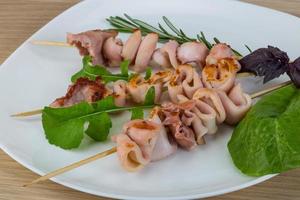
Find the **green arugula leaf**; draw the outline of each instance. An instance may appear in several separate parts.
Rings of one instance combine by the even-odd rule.
[[[130,62],[129,60],[125,60],[120,64],[121,74],[121,75],[129,77],[128,76],[128,69]]]
[[[112,123],[111,119],[107,113],[101,113],[101,114],[94,116],[89,119],[89,125],[86,131],[86,134],[96,141],[104,141],[106,140],[109,133],[110,128],[112,127]],[[102,134],[99,134],[100,133]]]
[[[144,113],[143,109],[139,108],[135,108],[131,110],[132,114],[131,116],[131,120],[138,119],[144,119]]]
[[[138,73],[131,73],[128,78],[128,82],[129,81],[133,78],[139,75]]]
[[[48,107],[44,107],[42,114],[42,122],[46,137],[49,143],[60,147],[65,149],[69,149],[74,148],[79,146],[83,137],[84,129],[84,125],[86,120],[80,116],[87,115],[93,112],[93,108],[89,104],[84,102],[67,108],[56,108],[56,109]]]
[[[152,73],[152,69],[149,67],[146,68],[146,73],[144,79],[147,80],[151,77]]]
[[[72,76],[71,79],[72,82],[76,82],[77,79],[81,77],[85,77],[91,79],[89,80],[94,80],[98,77],[100,76],[105,83],[120,80],[124,80],[128,81],[128,76],[129,78],[128,72],[128,68],[129,62],[127,61],[125,61],[121,63],[121,67],[122,73],[120,74],[113,74],[109,71],[103,66],[96,65],[96,66],[93,65],[91,56],[84,56],[83,59],[83,68]]]
[[[144,105],[154,105],[155,103],[155,87],[153,86],[149,88],[145,97]]]
[[[293,86],[287,86],[263,97],[258,103],[254,105],[244,118],[235,129],[233,134],[228,144],[228,148],[234,163],[243,173],[252,176],[262,176],[268,174],[280,173],[295,168],[300,167],[300,114],[300,91]]]
[[[102,141],[106,140],[109,133],[109,131],[112,126],[112,122],[108,114],[110,113],[130,110],[134,110],[134,117],[141,117],[140,110],[154,107],[156,105],[145,105],[129,107],[119,107],[115,106],[113,97],[110,96],[92,104],[85,102],[80,103],[69,107],[63,108],[58,108],[44,107],[42,114],[42,122],[46,137],[50,144],[53,144],[60,147],[64,149],[70,149],[75,148],[79,146],[83,138],[85,133],[92,138],[97,141]],[[85,129],[85,125],[88,124],[86,131]]]
[[[71,82],[74,83],[81,77],[87,77],[86,75],[85,74],[84,69],[81,69],[81,70],[77,72],[73,75],[71,77]],[[92,80],[94,79],[92,77],[88,77],[88,78]]]
[[[93,107],[98,111],[104,111],[114,109],[120,108],[118,107],[114,104],[114,100],[113,96],[109,96],[97,102],[93,103]]]

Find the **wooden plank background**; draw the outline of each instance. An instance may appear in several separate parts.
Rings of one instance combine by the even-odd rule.
[[[69,7],[78,2],[78,0],[13,0],[0,0],[0,64],[27,38],[54,17]],[[88,200],[105,199],[66,188],[66,187],[50,182],[50,181],[27,188],[22,188],[21,185],[38,177],[38,176],[14,161],[0,149],[0,199],[11,200],[15,199],[30,200],[48,200],[52,199],[61,200],[79,200],[83,199]],[[211,200],[247,199],[268,200],[283,200],[300,199],[300,168],[280,175],[272,179],[265,182],[249,188],[217,197],[209,198]],[[252,3],[276,9],[293,14],[300,17],[300,0],[246,0],[246,2]]]

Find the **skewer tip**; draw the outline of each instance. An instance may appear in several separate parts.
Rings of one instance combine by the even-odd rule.
[[[24,187],[24,188],[32,185],[38,182],[40,182],[40,178],[38,179],[37,179],[28,183],[23,184],[22,187]]]
[[[36,110],[25,112],[18,113],[10,115],[10,117],[23,117],[35,115],[40,114],[42,113],[43,109],[38,109]]]
[[[25,183],[27,184],[23,184],[22,187],[26,187],[31,185],[31,183]]]
[[[62,168],[58,169],[36,179],[29,183],[23,185],[22,187],[27,187],[34,184],[47,180],[53,177],[61,174],[71,170],[79,167],[86,164],[101,158],[105,157],[114,153],[117,151],[117,147],[112,147],[112,148],[102,152],[90,157],[72,164]]]
[[[54,46],[69,47],[73,47],[73,46],[67,43],[63,42],[52,41],[40,40],[31,40],[30,43],[34,45],[41,45],[50,46]]]

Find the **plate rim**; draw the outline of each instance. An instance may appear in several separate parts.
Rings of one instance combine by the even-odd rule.
[[[216,196],[236,191],[258,184],[274,177],[278,175],[279,174],[269,174],[271,175],[266,175],[244,183],[244,184],[239,185],[230,187],[226,189],[223,189],[217,190],[213,192],[209,192],[198,194],[185,195],[170,197],[166,196],[164,197],[160,197],[152,196],[154,197],[144,196],[135,196],[135,197],[128,195],[117,194],[107,193],[99,191],[95,192],[94,190],[86,189],[76,185],[77,184],[72,184],[62,180],[56,177],[51,178],[50,180],[56,183],[69,188],[82,192],[102,197],[121,199],[123,199],[140,200],[141,198],[145,200],[173,200],[188,199],[203,198]],[[6,146],[1,143],[0,142],[0,146],[2,150],[6,153],[12,158],[23,166],[37,174],[41,176],[44,174],[41,170],[35,167],[33,167],[29,164],[25,162],[22,161],[18,156],[13,154]]]

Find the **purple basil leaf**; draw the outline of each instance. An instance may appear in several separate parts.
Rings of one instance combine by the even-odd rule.
[[[294,61],[295,62],[289,64],[287,73],[292,81],[296,87],[300,88],[300,57],[298,58]]]
[[[258,76],[264,76],[264,83],[265,83],[275,78],[279,77],[279,76],[287,71],[289,63],[289,58],[286,52],[282,51],[278,48],[270,46],[267,47],[269,48],[261,48],[254,51],[241,59],[240,61],[241,67],[242,65],[241,71],[244,72],[251,72]]]

